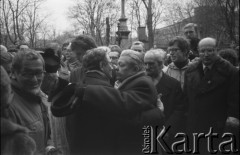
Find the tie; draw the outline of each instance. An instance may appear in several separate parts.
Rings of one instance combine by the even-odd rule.
[[[206,66],[204,69],[204,75],[207,75],[210,70],[209,67]]]

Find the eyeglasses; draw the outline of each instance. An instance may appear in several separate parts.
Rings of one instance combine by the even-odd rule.
[[[167,50],[169,51],[167,52],[171,52],[175,53],[179,51],[181,51],[181,49],[177,48],[172,48]]]
[[[199,52],[203,54],[203,53],[207,53],[210,54],[214,52],[216,50],[213,48],[207,48],[203,49],[200,49]]]
[[[22,76],[26,78],[31,78],[35,76],[38,78],[41,78],[45,72],[46,71],[38,71],[36,72],[25,72],[21,73]]]
[[[193,34],[195,32],[193,31],[187,31],[183,33],[187,34]]]
[[[111,56],[110,55],[110,59],[112,60],[116,60],[120,57]]]
[[[135,49],[133,50],[141,53],[143,51],[141,50]]]

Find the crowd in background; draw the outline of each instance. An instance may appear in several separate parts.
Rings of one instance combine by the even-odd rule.
[[[230,132],[239,137],[239,47],[235,49],[230,48],[218,49],[216,39],[210,37],[198,39],[195,29],[196,24],[190,23],[184,27],[185,37],[177,36],[170,40],[166,51],[158,48],[145,50],[144,43],[138,41],[134,42],[129,49],[121,49],[118,45],[98,46],[91,36],[81,35],[60,45],[56,43],[50,43],[43,49],[30,49],[27,44],[21,44],[15,49],[8,50],[5,46],[1,45],[1,154],[6,155],[13,154],[25,155],[46,154],[61,154],[66,155],[71,154],[143,154],[143,143],[142,128],[147,125],[158,126],[160,130],[171,126],[165,142],[173,144],[176,133],[184,132],[190,135],[194,133],[208,133],[211,127],[217,133],[221,135],[225,132]],[[203,140],[199,145],[200,154],[212,154],[207,147],[207,140]],[[218,149],[219,139],[213,143],[213,148]],[[158,154],[168,154],[160,146]],[[240,139],[236,138],[238,144]]]

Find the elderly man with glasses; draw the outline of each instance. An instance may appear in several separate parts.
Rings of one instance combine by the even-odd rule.
[[[29,135],[35,140],[37,148],[35,153],[40,154],[49,153],[56,150],[52,145],[51,135],[50,128],[49,119],[46,106],[43,102],[42,97],[42,93],[40,88],[42,83],[45,70],[45,64],[43,59],[41,55],[37,52],[33,50],[29,49],[23,49],[18,52],[15,56],[13,60],[12,67],[12,82],[13,98],[9,107],[9,119],[12,121],[29,129]]]

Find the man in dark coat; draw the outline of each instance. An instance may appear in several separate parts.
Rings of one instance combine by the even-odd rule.
[[[67,133],[71,154],[112,154],[113,150],[113,142],[115,137],[114,134],[117,127],[113,119],[104,113],[99,113],[96,109],[83,106],[81,109],[66,117],[66,121]],[[83,67],[87,69],[84,79],[82,79],[84,84],[89,85],[89,84],[94,85],[99,85],[107,87],[112,87],[110,84],[110,75],[111,71],[110,60],[107,56],[107,52],[102,49],[94,49],[87,52],[83,59]]]
[[[165,116],[165,120],[164,125],[166,129],[170,128],[169,129],[166,136],[164,137],[163,137],[168,146],[172,146],[170,145],[175,141],[173,141],[176,134],[184,131],[185,124],[184,121],[185,117],[184,116],[186,108],[185,107],[184,96],[181,87],[180,82],[164,73],[162,70],[165,56],[166,56],[166,52],[165,52],[161,49],[153,49],[155,50],[151,50],[147,51],[144,57],[144,61],[147,75],[151,77],[157,90],[158,94],[163,105],[163,111]]]
[[[178,131],[173,132],[173,133],[182,131],[183,127],[183,123],[182,125],[181,122],[183,118],[185,109],[184,106],[184,98],[182,90],[180,84],[180,82],[164,73],[162,70],[164,61],[164,58],[166,54],[162,49],[156,49],[148,51],[147,51],[144,57],[144,62],[146,67],[146,71],[147,75],[151,77],[155,85],[160,98],[163,103],[165,119],[165,125],[169,125],[173,127]],[[173,128],[171,128],[170,131],[173,131]],[[181,128],[179,127],[182,126]]]
[[[146,76],[142,70],[143,68],[143,62],[140,53],[130,50],[122,53],[119,60],[119,69],[117,76],[120,84],[117,89],[112,87],[109,82],[110,72],[109,63],[110,65],[110,59],[108,55],[103,53],[103,48],[97,48],[87,52],[83,59],[83,64],[88,70],[82,83],[91,84],[84,87],[81,85],[77,86],[73,84],[67,87],[53,99],[52,113],[57,116],[64,116],[73,113],[73,114],[69,116],[69,121],[72,132],[70,134],[85,130],[85,133],[80,133],[76,135],[71,135],[73,144],[70,141],[70,147],[72,147],[71,153],[100,154],[132,154],[136,153],[141,154],[142,144],[143,140],[142,131],[143,124],[161,123],[162,119],[161,111],[156,107],[157,95],[156,90],[150,78]],[[76,119],[81,124],[77,125],[73,125]]]
[[[220,134],[219,138],[224,131],[224,129],[230,126],[239,126],[239,81],[238,70],[229,63],[218,56],[216,46],[216,40],[212,38],[204,38],[199,42],[200,60],[195,62],[191,65],[189,67],[185,74],[185,79],[184,90],[187,95],[188,101],[188,117],[187,126],[188,134],[192,135],[192,133],[209,133],[211,126],[214,133]],[[210,153],[207,149],[207,142],[206,137],[202,142],[200,139],[200,154],[206,154]],[[218,150],[218,143],[215,143],[214,148]],[[218,142],[219,139],[214,142]]]

